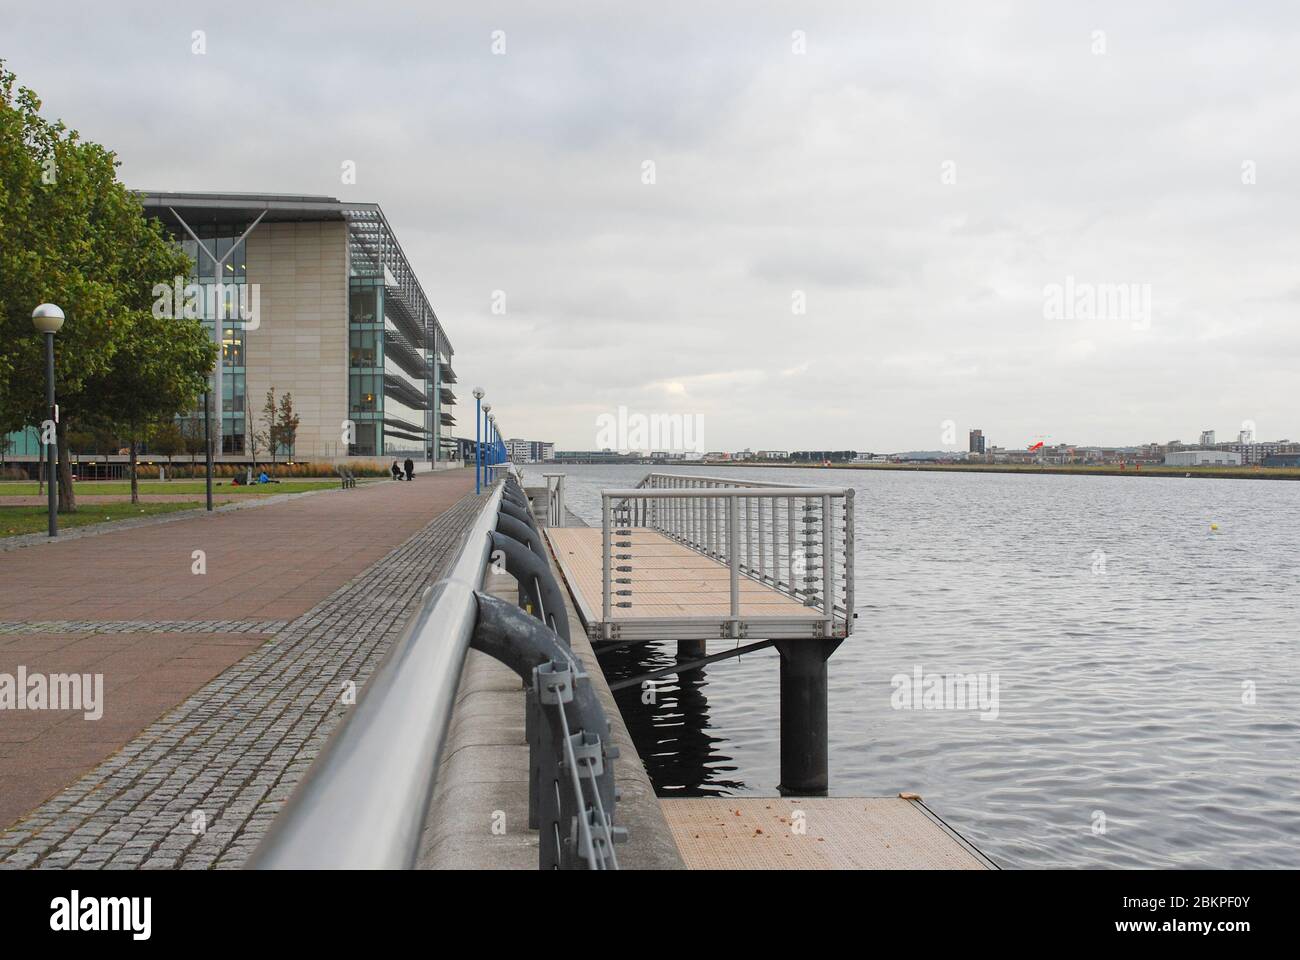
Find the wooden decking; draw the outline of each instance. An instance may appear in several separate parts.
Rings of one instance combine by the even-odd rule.
[[[942,821],[919,800],[896,797],[848,798],[661,798],[660,802],[688,869],[996,869],[995,865]]]
[[[631,590],[631,596],[614,596],[615,601],[631,602],[629,607],[612,606],[609,622],[631,625],[639,621],[668,621],[699,624],[702,638],[718,637],[718,626],[730,616],[730,571],[725,565],[652,531],[637,528],[630,536],[618,537],[633,544],[616,552],[633,555],[633,560],[616,562],[633,568],[615,575],[632,581],[615,585],[617,589]],[[569,527],[546,529],[552,549],[585,620],[601,623],[602,600],[601,530],[597,528]],[[814,636],[821,627],[823,614],[748,576],[739,578],[740,619],[755,624],[781,624],[781,631],[795,630],[797,635]]]

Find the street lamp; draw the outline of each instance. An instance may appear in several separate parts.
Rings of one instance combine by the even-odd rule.
[[[476,496],[481,492],[481,473],[482,465],[480,431],[481,421],[480,407],[484,392],[481,387],[475,387],[472,392],[476,403],[476,414],[475,421],[476,427],[475,446],[476,468],[475,478]]]
[[[46,351],[46,394],[48,423],[57,424],[57,410],[55,404],[54,338],[64,324],[65,316],[61,308],[51,303],[42,303],[32,312],[32,323],[37,332],[44,335]],[[48,506],[48,535],[52,538],[58,536],[57,519],[57,504],[55,486],[55,441],[52,435],[46,446]],[[42,432],[46,431],[46,425],[42,423]]]

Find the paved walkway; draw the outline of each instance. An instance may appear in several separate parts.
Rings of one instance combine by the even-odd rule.
[[[342,695],[354,683],[359,690],[404,622],[412,601],[450,558],[477,509],[470,473],[425,474],[412,484],[376,485],[25,549],[0,554],[0,671],[104,673],[104,718],[86,721],[80,712],[0,710],[0,826],[23,817],[0,836],[0,867],[241,866],[347,706]],[[192,573],[192,550],[205,551],[206,574]]]

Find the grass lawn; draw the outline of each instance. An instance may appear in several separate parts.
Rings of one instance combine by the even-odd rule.
[[[200,501],[188,502],[144,503],[133,506],[129,503],[120,503],[84,505],[74,514],[59,514],[58,521],[60,530],[110,521],[169,513],[204,506]],[[47,530],[47,507],[11,506],[0,505],[0,537],[43,532]]]
[[[339,481],[327,479],[284,479],[278,483],[234,486],[228,478],[214,479],[214,490],[224,495],[269,495],[302,492],[339,487]],[[140,494],[204,495],[205,481],[185,479],[168,481],[144,480],[139,482]],[[129,481],[78,481],[75,487],[77,494],[114,495],[128,496],[130,492]],[[35,482],[17,481],[13,482],[0,482],[0,498],[8,496],[35,496],[41,492]]]

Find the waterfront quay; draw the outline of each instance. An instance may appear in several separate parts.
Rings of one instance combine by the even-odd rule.
[[[0,715],[0,868],[170,869],[393,866],[441,869],[991,868],[992,864],[915,797],[826,797],[825,658],[849,632],[852,597],[832,589],[821,610],[790,598],[790,570],[736,563],[739,535],[712,524],[722,503],[758,505],[763,496],[830,498],[829,490],[713,484],[698,499],[649,477],[638,509],[619,508],[618,525],[655,521],[626,543],[647,562],[635,582],[654,599],[653,609],[610,619],[589,573],[576,574],[575,543],[599,552],[601,536],[572,539],[584,529],[550,481],[524,489],[513,469],[498,466],[475,493],[474,470],[424,473],[412,483],[378,483],[282,498],[245,509],[168,519],[0,553],[0,676],[31,678],[77,677],[96,692],[93,704],[25,700]],[[701,637],[723,631],[742,638],[762,628],[781,642],[793,672],[782,671],[782,739],[790,743],[782,797],[660,799],[641,761],[595,655],[601,643],[677,642],[683,671],[703,668]],[[846,519],[838,509],[799,519],[810,528]],[[852,569],[844,556],[820,575],[841,584]]]
[[[0,553],[0,674],[100,674],[103,679],[102,716],[94,721],[68,710],[0,710],[0,867],[240,867],[383,654],[432,574],[455,548],[474,509],[472,470],[420,474],[413,483],[388,482],[302,495],[270,503],[38,544]],[[203,572],[196,572],[195,551],[203,551]]]

